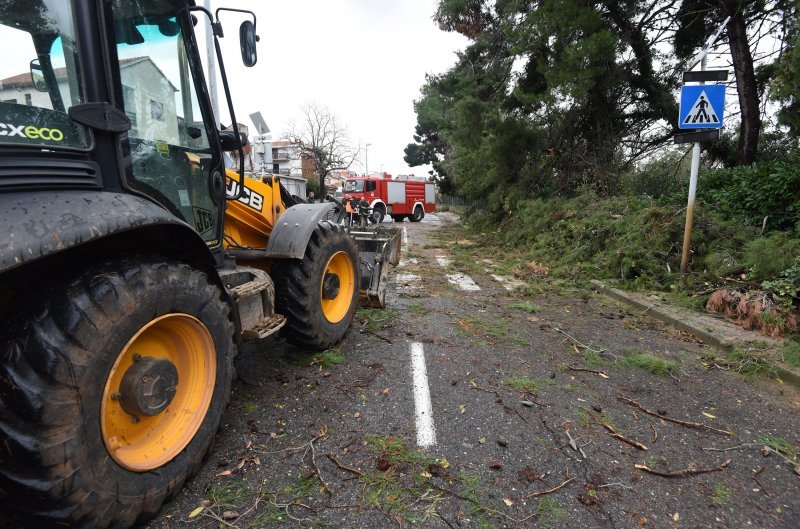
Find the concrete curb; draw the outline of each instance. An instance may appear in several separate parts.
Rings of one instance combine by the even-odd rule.
[[[649,304],[637,299],[631,294],[619,289],[608,286],[598,280],[591,280],[590,283],[601,293],[608,297],[637,309],[644,315],[652,317],[696,337],[704,343],[726,353],[733,349],[734,344],[708,330],[691,323],[692,318],[687,316],[691,311],[674,307],[665,307]],[[780,379],[800,389],[800,371],[773,364]],[[755,341],[763,340],[763,337],[758,337]]]

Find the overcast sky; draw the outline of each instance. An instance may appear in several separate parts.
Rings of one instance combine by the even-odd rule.
[[[233,98],[238,121],[252,126],[247,115],[260,110],[272,132],[273,139],[280,139],[290,119],[300,122],[302,105],[313,102],[328,107],[347,127],[353,143],[369,144],[369,171],[383,170],[392,174],[426,174],[427,167],[409,168],[403,160],[403,148],[411,142],[416,120],[412,102],[418,98],[427,73],[442,73],[455,63],[455,52],[466,46],[466,39],[460,35],[440,31],[432,20],[437,0],[303,0],[283,1],[241,0],[211,0],[212,9],[223,6],[253,10],[257,16],[257,31],[260,36],[258,63],[253,69],[242,66],[238,48],[238,20],[235,15],[222,19],[227,36],[222,41],[227,73],[232,85]],[[361,159],[354,164],[353,171],[364,172],[363,149]],[[220,111],[227,122],[224,100],[220,86]]]

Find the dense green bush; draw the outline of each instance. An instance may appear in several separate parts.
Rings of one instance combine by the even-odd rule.
[[[625,197],[603,198],[587,193],[571,199],[560,198],[519,201],[515,210],[504,218],[498,231],[489,218],[473,217],[472,221],[479,229],[495,231],[492,238],[509,248],[523,249],[523,258],[543,263],[557,277],[613,278],[629,280],[631,286],[654,287],[667,287],[678,281],[685,216],[684,207],[677,205],[660,205],[645,197]],[[699,277],[714,280],[742,267],[742,256],[748,242],[757,236],[757,229],[744,227],[738,219],[727,218],[711,208],[699,208],[696,215],[693,242],[692,267]]]
[[[714,205],[728,211],[733,215],[741,216],[752,224],[760,225],[767,216],[767,228],[771,230],[793,230],[800,235],[800,156],[794,155],[780,159],[768,160],[748,166],[703,171],[697,197],[706,204]]]
[[[764,280],[776,277],[800,261],[800,239],[791,238],[790,234],[785,232],[779,232],[755,239],[748,243],[745,250],[743,262],[750,269],[749,278],[757,280]]]

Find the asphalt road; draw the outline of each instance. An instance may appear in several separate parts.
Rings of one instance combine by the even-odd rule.
[[[239,379],[213,454],[197,476],[148,528],[187,527],[291,527],[380,528],[388,527],[741,528],[800,527],[800,483],[787,448],[782,456],[763,445],[800,447],[800,393],[770,379],[748,377],[703,365],[710,351],[692,339],[588,293],[557,294],[552,287],[534,299],[518,290],[507,290],[491,259],[466,276],[452,256],[468,244],[454,227],[455,215],[429,216],[421,224],[402,223],[407,238],[401,265],[393,272],[388,312],[361,311],[341,350],[312,356],[291,349],[273,338],[244,348],[237,360]],[[629,359],[644,352],[673,363],[665,374],[654,374]]]

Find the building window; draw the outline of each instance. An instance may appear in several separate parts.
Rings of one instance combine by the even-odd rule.
[[[164,104],[153,100],[150,100],[150,108],[151,118],[156,121],[165,122],[166,118],[164,111]]]
[[[25,95],[24,93],[25,100],[25,104],[28,106],[32,106],[32,96],[30,93],[26,93]]]

